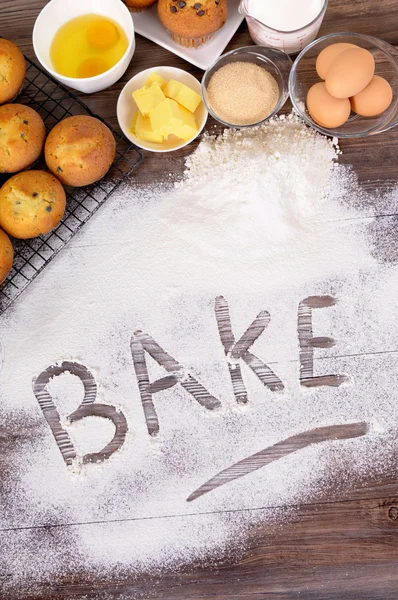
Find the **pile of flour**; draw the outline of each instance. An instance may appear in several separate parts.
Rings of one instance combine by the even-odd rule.
[[[398,383],[398,324],[394,316],[398,271],[393,249],[381,246],[374,198],[361,191],[352,172],[337,165],[338,148],[291,116],[252,130],[226,132],[220,137],[206,136],[188,160],[182,181],[138,189],[133,179],[108,202],[0,320],[4,357],[0,380],[0,430],[11,441],[3,458],[0,520],[4,585],[18,589],[83,570],[101,575],[114,572],[156,572],[193,562],[212,560],[243,548],[248,530],[254,525],[280,523],[282,507],[321,499],[325,493],[346,494],[364,477],[376,477],[393,469],[398,406],[392,392]],[[130,428],[123,448],[103,464],[67,469],[32,391],[32,380],[50,365],[63,360],[76,360],[91,370],[98,384],[98,401],[121,408]],[[148,333],[221,401],[221,408],[211,412],[202,407],[179,385],[154,395],[161,430],[156,438],[148,436],[129,346],[132,333],[138,329]],[[233,331],[237,340],[260,311],[268,310],[272,321],[253,346],[253,352],[270,365],[286,386],[283,393],[270,392],[243,363],[242,372],[250,401],[244,407],[236,404],[214,314],[214,299],[221,294],[229,301]],[[311,428],[367,420],[371,429],[366,437],[311,446],[187,504],[186,497],[217,472],[276,442]],[[297,310],[300,300],[316,294],[336,296],[337,306],[314,311],[314,334],[336,338],[336,347],[316,351],[315,374],[345,373],[351,382],[339,388],[303,389],[299,383]],[[95,416],[69,426],[65,418],[82,402],[82,385],[73,375],[65,374],[50,382],[49,389],[79,455],[100,450],[112,437],[113,425]],[[150,380],[166,375],[163,369],[148,357]],[[387,206],[398,198],[394,191],[377,201]]]

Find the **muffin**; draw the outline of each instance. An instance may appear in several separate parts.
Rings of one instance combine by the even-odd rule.
[[[4,281],[11,270],[13,262],[14,254],[13,247],[11,241],[8,236],[4,231],[0,230],[0,284]]]
[[[45,159],[48,167],[63,184],[76,187],[88,185],[102,178],[108,171],[115,157],[115,140],[109,128],[96,118],[89,116],[71,116],[60,121],[50,132],[45,143]]]
[[[28,168],[39,158],[44,144],[45,136],[45,126],[42,119],[39,114],[30,107],[20,104],[6,104],[0,107],[0,173],[13,173]]]
[[[3,38],[0,38],[0,104],[3,104],[12,100],[18,95],[22,87],[26,70],[26,65],[24,57],[19,48],[13,43]]]
[[[64,214],[66,203],[66,197],[64,189],[56,177],[47,172],[39,170],[31,170],[14,175],[0,188],[0,226],[10,235],[16,238],[25,239],[36,237],[49,232],[58,224]]]
[[[145,9],[150,7],[155,4],[157,0],[123,0],[123,1],[132,13],[133,12],[139,12]]]
[[[158,12],[160,20],[163,25],[169,32],[174,41],[186,47],[197,47],[207,41],[225,24],[227,16],[227,0],[200,0],[199,2],[195,0],[159,0],[158,5]]]

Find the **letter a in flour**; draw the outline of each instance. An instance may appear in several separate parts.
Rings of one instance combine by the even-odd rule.
[[[62,456],[67,465],[71,465],[76,458],[83,463],[100,462],[108,458],[123,445],[128,428],[124,414],[113,406],[100,403],[95,403],[97,388],[94,377],[84,365],[72,362],[64,362],[60,365],[54,365],[49,367],[38,376],[33,382],[33,391],[43,412],[45,418],[50,427]],[[47,386],[51,379],[68,371],[80,379],[84,388],[84,399],[78,408],[65,419],[67,424],[79,421],[89,416],[101,417],[111,420],[115,427],[115,433],[112,439],[101,451],[78,457],[75,449],[66,429],[62,426],[60,415],[48,390]]]
[[[331,307],[336,304],[336,300],[330,296],[310,296],[299,303],[298,312],[298,333],[300,349],[300,385],[307,387],[313,387],[328,386],[337,387],[350,379],[345,375],[334,375],[314,376],[313,370],[314,364],[314,348],[329,348],[335,345],[333,338],[325,337],[313,337],[312,316],[312,309]]]
[[[249,349],[264,331],[270,320],[269,312],[261,311],[240,339],[236,342],[232,329],[228,304],[224,297],[220,296],[215,299],[215,312],[219,333],[227,358],[229,371],[236,400],[240,403],[245,403],[248,401],[246,389],[243,380],[240,367],[237,361],[241,359],[245,362],[265,386],[272,391],[280,391],[284,389],[283,383],[273,371],[260,359],[251,353]]]
[[[220,406],[221,402],[213,396],[181,365],[172,357],[163,350],[152,337],[141,331],[136,331],[133,335],[130,343],[132,356],[145,416],[148,432],[152,436],[156,435],[159,431],[159,422],[152,396],[156,393],[170,388],[179,384],[188,392],[193,396],[196,401],[207,409],[211,410]],[[160,365],[166,369],[170,374],[151,383],[150,384],[145,355],[145,351]]]

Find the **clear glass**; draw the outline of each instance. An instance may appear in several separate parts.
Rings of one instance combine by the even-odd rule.
[[[299,52],[306,46],[316,38],[324,17],[328,4],[328,0],[324,0],[319,14],[310,22],[299,29],[291,31],[283,31],[277,30],[258,20],[250,15],[249,0],[241,0],[239,6],[239,12],[245,16],[251,37],[256,44],[263,45],[279,49],[289,54],[294,54]]]
[[[229,52],[219,57],[206,71],[202,79],[201,86],[202,99],[209,113],[218,121],[224,125],[232,127],[241,128],[256,126],[268,120],[278,112],[284,105],[289,95],[288,84],[289,75],[292,65],[292,61],[288,55],[279,50],[271,48],[258,46],[247,46]],[[277,104],[271,113],[261,121],[248,125],[238,125],[224,121],[214,112],[209,101],[207,90],[210,79],[218,69],[227,64],[240,61],[241,62],[248,62],[256,64],[267,70],[274,77],[277,82],[279,90],[279,96]]]
[[[352,33],[334,33],[322,37],[315,41],[304,49],[297,58],[290,73],[289,82],[289,90],[292,103],[295,109],[305,122],[322,134],[343,138],[363,137],[376,134],[394,127],[398,122],[398,51],[392,46],[384,41],[367,35]],[[372,53],[376,64],[375,74],[382,76],[390,83],[393,93],[393,100],[389,108],[380,115],[375,117],[362,117],[353,113],[345,124],[335,129],[326,129],[314,122],[308,112],[306,106],[306,99],[309,88],[315,83],[320,81],[315,69],[316,58],[323,49],[332,44],[342,42],[351,43],[366,49]]]

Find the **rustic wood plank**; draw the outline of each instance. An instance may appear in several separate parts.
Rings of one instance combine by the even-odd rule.
[[[287,508],[285,526],[264,525],[251,531],[243,556],[203,567],[193,567],[161,576],[152,574],[136,575],[121,572],[112,582],[98,575],[94,578],[87,574],[66,574],[57,581],[33,593],[28,589],[21,589],[7,596],[8,600],[64,599],[69,600],[87,599],[128,600],[194,600],[216,598],[220,600],[257,600],[271,598],[275,600],[397,600],[398,574],[396,567],[398,556],[398,497],[368,500],[301,507],[291,517]],[[51,535],[53,543],[57,544],[57,531],[53,529]],[[15,544],[18,545],[18,532],[10,532]],[[262,519],[266,522],[267,510],[261,512]]]
[[[240,557],[229,557],[222,563],[205,567],[195,565],[178,573],[170,573],[158,578],[149,573],[134,578],[129,572],[112,581],[93,577],[88,573],[64,573],[52,584],[33,594],[29,589],[19,589],[14,594],[0,595],[11,600],[106,598],[176,600],[194,600],[216,598],[221,600],[270,598],[280,600],[301,598],[307,600],[396,600],[398,585],[397,561],[398,557],[398,503],[396,477],[392,476],[354,481],[345,495],[348,500],[330,503],[321,498],[315,503],[296,508],[293,517],[286,515],[286,522],[280,527],[262,525],[251,530],[245,552]],[[396,0],[329,0],[329,7],[320,34],[338,31],[356,31],[381,37],[394,45],[398,45],[398,5]],[[398,181],[397,164],[398,138],[395,130],[378,137],[344,141],[341,162],[352,166],[367,190],[386,189]],[[123,79],[109,89],[93,96],[80,96],[93,110],[115,125],[115,100],[125,82],[138,71],[159,64],[168,64],[186,69],[200,79],[202,72],[184,61],[137,35],[137,51]],[[35,17],[46,1],[3,0],[0,4],[0,34],[18,43],[29,57],[35,59],[31,43],[31,32]],[[197,143],[173,154],[157,155],[146,153],[144,165],[134,174],[137,184],[158,181],[171,173],[182,172],[184,157],[192,151]],[[0,469],[3,485],[12,474],[8,458],[12,455],[12,443],[19,437],[35,436],[35,428],[24,427],[12,435],[4,425],[0,430]],[[227,49],[251,44],[247,29],[243,23]],[[18,531],[2,532],[18,546]],[[57,544],[56,527],[51,534]],[[380,236],[383,236],[383,224],[380,219]],[[266,523],[267,510],[261,509]],[[389,348],[386,356],[398,350]],[[214,122],[210,119],[207,127],[213,127]],[[367,354],[375,359],[376,351]],[[344,351],[340,357],[350,357]]]

